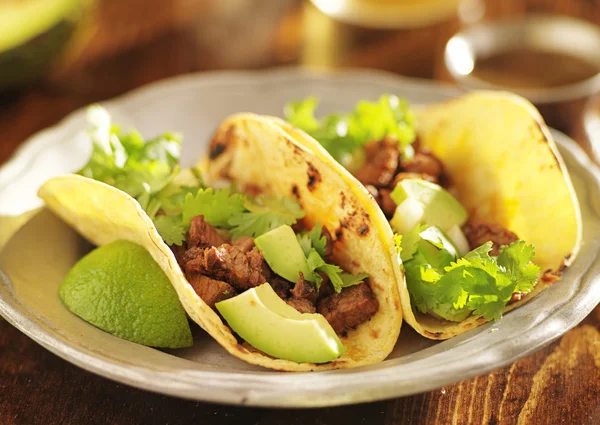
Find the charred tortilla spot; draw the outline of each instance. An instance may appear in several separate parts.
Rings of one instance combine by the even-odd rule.
[[[440,338],[443,334],[443,332],[432,332],[425,330],[424,329],[424,333],[428,336],[432,338],[436,339]]]
[[[359,236],[366,236],[369,232],[370,229],[368,225],[364,224],[358,229]]]
[[[346,197],[344,193],[345,192],[340,192],[341,202],[341,204],[340,205],[343,210],[345,207],[346,201]]]
[[[251,306],[255,306],[257,305],[255,301],[251,299],[249,303]]]
[[[307,172],[308,178],[307,188],[311,191],[315,189],[317,183],[321,182],[321,178],[320,174],[316,168],[309,162],[307,162],[308,168]]]
[[[285,139],[284,139],[288,144],[292,146],[293,150],[295,155],[300,155],[302,154],[302,150],[294,143],[291,143],[289,140]]]
[[[371,329],[369,333],[370,335],[373,339],[377,339],[379,338],[380,330],[378,329]]]
[[[217,142],[213,144],[212,143],[209,154],[210,159],[214,159],[221,155],[226,149],[226,144],[221,142]]]
[[[398,300],[394,300],[394,307],[396,310],[400,310],[400,304]]]
[[[336,229],[334,233],[335,233],[336,239],[337,240],[341,240],[343,235],[343,231],[341,226],[340,228]]]
[[[245,347],[240,344],[238,344],[234,346],[240,351],[240,352],[245,354],[249,352]]]
[[[209,157],[210,159],[214,159],[224,153],[230,141],[234,140],[234,134],[235,129],[233,125],[230,125],[225,131],[219,132],[214,136],[210,146]]]
[[[299,190],[298,186],[294,184],[291,188],[291,192],[294,198],[298,199],[299,201],[300,197]]]

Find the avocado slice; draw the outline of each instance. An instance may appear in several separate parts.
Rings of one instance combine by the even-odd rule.
[[[403,234],[410,232],[416,225],[421,224],[436,226],[445,231],[453,227],[462,225],[467,220],[467,213],[463,206],[447,191],[438,185],[421,179],[405,179],[398,183],[390,196],[398,206],[391,221],[392,228],[398,233]]]
[[[283,225],[260,236],[255,239],[255,245],[262,253],[266,262],[276,274],[291,282],[297,282],[301,271],[305,279],[312,281],[312,273],[309,267],[305,254],[296,237],[295,233],[291,227],[287,225]]]
[[[437,226],[430,226],[424,230],[419,233],[422,239],[429,242],[439,249],[445,249],[451,255],[455,258],[459,258],[460,254],[458,249],[451,239]]]
[[[276,294],[268,283],[264,283],[230,299],[216,303],[216,308],[234,331],[252,346],[276,358],[299,362],[323,363],[335,360],[345,352],[344,346],[327,320],[321,314],[302,314],[287,304]]]

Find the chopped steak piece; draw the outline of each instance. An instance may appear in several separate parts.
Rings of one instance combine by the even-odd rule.
[[[493,243],[492,249],[490,255],[496,256],[500,254],[500,248],[513,242],[518,240],[517,235],[498,224],[494,223],[489,223],[478,221],[470,221],[461,227],[469,243],[470,250],[476,248],[489,241]]]
[[[294,308],[301,313],[316,313],[316,309],[313,303],[308,300],[304,298],[298,298],[292,297],[294,298],[286,299],[286,303]]]
[[[397,206],[395,202],[392,199],[390,195],[391,194],[391,190],[383,188],[379,190],[379,194],[377,198],[376,198],[378,203],[385,215],[389,218],[393,216]]]
[[[189,248],[191,249],[186,250],[184,254],[183,253],[182,261],[185,267],[185,265],[189,262],[196,259],[197,258],[202,255],[203,255],[204,249],[205,248],[193,247]]]
[[[224,244],[218,247],[213,247],[204,249],[188,250],[185,256],[189,259],[185,267],[187,273],[198,272],[219,280],[226,281],[238,290],[242,291],[261,284],[267,282],[267,280],[263,273],[263,264],[264,260],[262,255],[255,247],[249,253],[244,253],[236,247],[228,244]]]
[[[225,282],[213,279],[198,273],[187,273],[187,279],[192,286],[194,290],[203,301],[210,307],[214,309],[217,302],[230,298],[236,295],[236,291],[229,284]]]
[[[327,228],[323,226],[322,229],[321,235],[326,238],[326,244],[324,253],[324,257],[326,258],[330,256],[332,254],[333,250],[333,240],[331,234]]]
[[[269,278],[268,280],[271,286],[277,295],[282,299],[286,299],[290,297],[290,290],[291,284],[286,280],[275,275]]]
[[[172,251],[179,265],[182,269],[184,269],[185,263],[184,257],[185,255],[186,249],[184,245],[179,246],[177,245],[171,245],[170,248]]]
[[[335,293],[333,286],[330,281],[329,277],[323,272],[318,271],[317,273],[320,275],[323,280],[319,288],[318,295],[318,300],[320,300],[329,296]]]
[[[241,251],[245,253],[250,252],[254,247],[254,239],[250,237],[244,236],[243,236],[234,241],[233,241],[232,245],[236,247]]]
[[[313,304],[317,301],[317,294],[314,286],[310,282],[306,282],[301,271],[300,273],[300,277],[293,289],[291,293],[294,298],[303,298],[309,300]]]
[[[434,178],[439,181],[444,172],[444,167],[442,162],[432,154],[424,150],[416,152],[414,156],[411,160],[401,162],[401,171],[409,173],[422,174],[426,174]]]
[[[434,176],[424,173],[400,172],[395,177],[391,186],[390,186],[393,190],[399,182],[405,179],[420,179],[432,182],[438,184],[438,177]]]
[[[215,228],[205,221],[203,216],[199,215],[191,219],[190,228],[188,232],[187,244],[188,248],[195,247],[206,248],[215,246],[219,246],[225,243],[225,241],[218,233]]]
[[[345,288],[340,292],[321,300],[318,305],[318,312],[324,316],[337,333],[341,333],[348,329],[352,329],[366,321],[378,311],[379,304],[368,285],[364,282],[357,285]]]
[[[367,143],[364,148],[366,157],[364,165],[360,169],[355,172],[355,177],[365,185],[373,185],[377,187],[384,187],[390,184],[394,176],[399,165],[400,157],[400,149],[397,141],[387,137],[381,140]]]

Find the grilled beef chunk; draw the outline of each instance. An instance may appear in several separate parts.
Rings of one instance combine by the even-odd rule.
[[[183,270],[185,266],[185,262],[184,257],[186,251],[185,244],[180,246],[174,244],[170,246],[170,248],[174,255],[179,265]]]
[[[317,301],[317,294],[315,288],[312,283],[306,282],[302,273],[300,271],[300,277],[293,289],[291,293],[294,298],[303,298],[309,300],[313,304]]]
[[[243,236],[234,241],[233,241],[232,245],[236,247],[241,251],[244,253],[248,253],[249,252],[253,249],[255,245],[254,243],[254,239],[250,237]]]
[[[368,285],[364,282],[357,285],[345,288],[340,292],[323,299],[318,304],[317,311],[324,316],[336,332],[340,333],[353,328],[366,321],[377,312],[379,305],[377,300]]]
[[[210,307],[214,309],[217,302],[233,297],[237,292],[228,283],[210,278],[199,273],[190,273],[186,275],[187,279],[200,298]]]
[[[286,280],[273,274],[273,276],[267,279],[269,283],[277,295],[284,300],[290,297],[291,290],[290,288],[291,284]]]
[[[313,303],[308,300],[304,298],[299,298],[293,297],[286,300],[286,303],[294,308],[301,313],[316,313],[316,309]]]
[[[219,246],[225,243],[225,241],[211,225],[205,221],[203,215],[192,217],[188,233],[187,244],[188,248],[195,247],[206,248],[215,246]]]
[[[395,202],[391,199],[391,190],[383,188],[379,190],[378,196],[376,199],[380,207],[386,216],[386,217],[390,218],[393,216],[397,206]]]
[[[321,276],[322,280],[322,282],[319,288],[319,290],[318,294],[317,301],[319,301],[335,293],[333,286],[330,281],[329,277],[323,272],[318,271],[317,273]]]
[[[461,227],[469,243],[470,250],[476,248],[490,240],[493,244],[490,255],[499,255],[501,247],[518,240],[517,235],[498,224],[494,223],[489,223],[478,221],[470,221]]]
[[[437,181],[440,180],[444,172],[444,167],[442,162],[432,154],[424,150],[417,151],[412,159],[401,163],[401,171],[409,173],[422,174],[426,174],[432,177]]]
[[[398,142],[387,137],[379,141],[375,141],[367,143],[364,148],[366,158],[363,166],[355,172],[355,177],[365,185],[373,185],[377,187],[384,187],[389,185],[392,181],[399,165],[400,157],[400,151]]]
[[[226,281],[236,289],[242,291],[259,285],[266,282],[267,280],[263,273],[263,266],[264,260],[262,254],[255,248],[246,253],[242,252],[238,247],[227,244],[224,244],[218,247],[207,248],[203,250],[198,249],[186,251],[186,256],[188,260],[185,267],[186,274],[195,272],[204,274],[215,279]]]

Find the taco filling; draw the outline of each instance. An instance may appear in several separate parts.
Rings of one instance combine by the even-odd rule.
[[[360,101],[353,112],[346,114],[332,114],[318,121],[313,114],[318,103],[314,97],[286,105],[285,114],[288,122],[312,136],[339,162],[349,170],[368,190],[382,209],[396,235],[396,242],[404,267],[412,310],[447,322],[462,322],[470,316],[496,320],[501,317],[507,305],[519,301],[534,289],[540,277],[540,269],[534,262],[534,246],[521,239],[519,235],[492,219],[472,216],[458,199],[463,199],[463,194],[455,184],[443,161],[420,143],[416,128],[416,119],[406,102],[394,96],[385,95],[376,102]],[[554,271],[548,270],[541,278],[546,283],[559,278],[561,270]]]
[[[319,225],[307,232],[299,221],[292,227],[284,225],[258,237],[241,236],[234,240],[226,228],[212,226],[202,214],[192,218],[186,238],[180,246],[172,245],[173,251],[188,281],[203,301],[213,309],[221,302],[267,282],[281,299],[300,313],[318,313],[324,316],[336,333],[342,334],[369,320],[378,310],[378,302],[367,283],[367,276],[363,274],[355,275],[343,272],[338,266],[328,263],[332,248],[331,238],[328,231]],[[280,264],[283,251],[288,258],[291,251],[302,254],[287,260],[291,263]],[[287,275],[288,279],[275,272],[272,267]],[[281,238],[273,237],[276,231]]]

